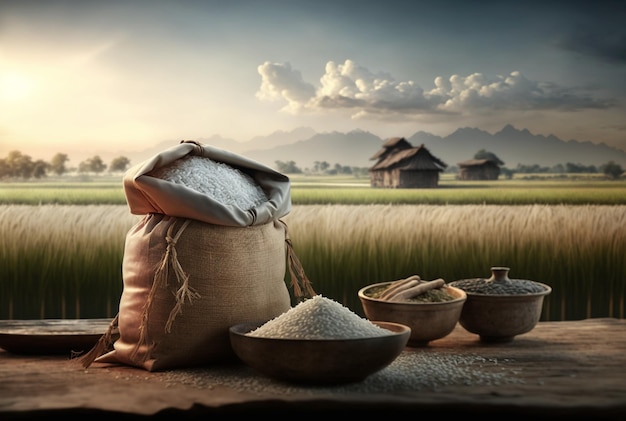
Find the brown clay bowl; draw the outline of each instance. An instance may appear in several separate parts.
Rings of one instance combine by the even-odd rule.
[[[550,293],[551,289],[547,284],[544,292],[524,295],[495,295],[467,293],[467,299],[459,321],[462,327],[471,333],[478,334],[481,342],[511,342],[515,336],[530,332],[536,325],[540,319],[543,304],[544,296]]]
[[[237,324],[230,327],[229,332],[231,344],[234,352],[240,360],[262,374],[280,380],[289,382],[316,385],[325,384],[329,385],[349,383],[362,381],[368,376],[384,368],[396,359],[404,349],[410,336],[410,328],[401,324],[385,322],[371,322],[389,330],[389,335],[367,338],[337,339],[288,339],[250,336],[245,334],[261,326],[263,322]]]
[[[459,320],[467,296],[463,290],[448,286],[448,292],[457,297],[453,300],[442,302],[395,302],[377,299],[372,297],[370,291],[393,282],[383,282],[366,286],[358,291],[358,295],[367,318],[371,320],[382,320],[402,324],[410,327],[411,333],[408,343],[410,347],[426,346],[431,341],[445,337],[452,332]]]
[[[551,293],[551,286],[535,281],[512,279],[508,278],[509,267],[492,267],[492,277],[488,279],[484,278],[478,278],[468,279],[451,282],[450,285],[456,285],[460,288],[465,288],[467,299],[460,317],[459,322],[464,329],[479,336],[480,341],[488,343],[511,342],[516,336],[532,331],[540,319],[543,305],[544,297]],[[485,281],[500,282],[510,286],[520,283],[527,285],[532,285],[535,292],[513,293],[479,293],[471,289],[472,281],[484,284]]]

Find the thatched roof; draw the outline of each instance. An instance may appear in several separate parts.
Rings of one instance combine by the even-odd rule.
[[[399,151],[412,148],[413,147],[405,138],[401,137],[392,137],[385,141],[382,148],[373,156],[369,159],[372,160],[381,159],[395,151]]]
[[[403,170],[428,170],[443,171],[448,166],[444,162],[433,156],[422,144],[418,147],[412,147],[408,149],[404,149],[389,155],[382,159],[369,169],[374,171],[395,168],[399,168]]]

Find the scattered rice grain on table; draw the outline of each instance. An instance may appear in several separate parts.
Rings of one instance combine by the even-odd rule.
[[[180,383],[203,389],[210,389],[217,386],[226,386],[238,391],[262,394],[309,394],[313,395],[326,394],[390,393],[415,392],[422,390],[436,390],[449,386],[490,386],[523,382],[514,371],[506,369],[506,361],[499,361],[475,355],[437,354],[433,353],[405,351],[388,366],[378,372],[374,373],[361,382],[332,386],[308,386],[278,381],[258,373],[249,367],[237,365],[182,370],[165,372],[163,381],[174,384]]]
[[[429,352],[409,351],[404,350],[390,365],[372,374],[360,382],[333,386],[310,386],[280,381],[261,374],[246,365],[230,365],[182,370],[166,372],[164,380],[169,383],[181,383],[201,388],[211,388],[221,385],[243,392],[287,394],[294,393],[302,394],[347,393],[388,393],[411,392],[422,390],[436,390],[446,386],[459,385],[463,386],[496,385],[520,381],[512,371],[507,372],[504,366],[497,361],[475,355],[437,354]],[[331,299],[318,295],[300,303],[286,312],[252,331],[248,335],[268,337],[301,337],[311,339],[345,338],[358,332],[362,336],[374,336],[385,330],[360,317],[339,303]]]

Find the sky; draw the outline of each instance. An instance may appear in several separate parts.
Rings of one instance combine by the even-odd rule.
[[[507,124],[541,135],[599,143],[626,150],[626,10],[621,1],[481,0],[396,1],[340,0],[120,1],[0,0],[0,159],[16,149],[36,159],[48,160],[57,153],[142,150],[168,140],[209,138],[214,135],[243,142],[278,131],[309,127],[319,132],[366,130],[384,139],[397,136],[409,137],[420,130],[445,137],[459,128],[470,127],[495,133]]]

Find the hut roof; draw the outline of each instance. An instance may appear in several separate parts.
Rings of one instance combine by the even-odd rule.
[[[375,155],[370,158],[370,160],[374,160],[383,158],[394,151],[409,149],[413,147],[404,137],[392,137],[385,141],[383,148],[378,151]]]
[[[431,170],[442,171],[448,166],[444,162],[433,156],[422,144],[418,147],[413,147],[401,150],[387,156],[375,164],[370,170],[382,170],[390,168],[399,168],[405,170]]]

